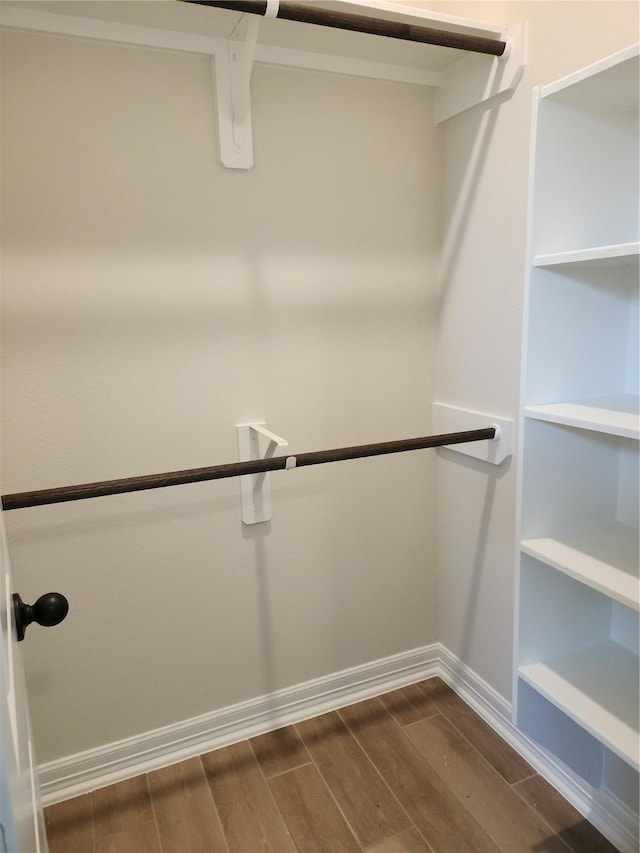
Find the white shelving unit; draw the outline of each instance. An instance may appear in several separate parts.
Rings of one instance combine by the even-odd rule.
[[[639,162],[638,113],[639,50],[636,45],[553,84],[536,90],[531,194],[530,267],[526,307],[519,499],[520,550],[518,584],[514,713],[517,725],[590,783],[611,793],[637,813],[640,743],[638,616],[640,605],[638,502],[640,424],[638,386]]]

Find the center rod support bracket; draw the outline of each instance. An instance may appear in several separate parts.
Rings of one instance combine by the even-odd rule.
[[[250,93],[250,81],[261,18],[250,16],[245,42],[228,40],[226,52],[219,52],[212,59],[212,68],[217,100],[220,158],[223,165],[229,168],[249,170],[253,165],[253,150]]]
[[[493,99],[516,88],[522,76],[526,61],[526,25],[522,23],[495,38],[450,32],[416,24],[389,21],[327,10],[310,4],[292,3],[287,0],[246,0],[242,2],[222,0],[185,0],[192,4],[237,11],[245,16],[246,32],[244,40],[233,39],[226,42],[226,50],[219,50],[212,58],[213,73],[217,104],[220,160],[228,169],[251,170],[254,161],[253,152],[250,89],[251,72],[256,55],[260,23],[263,17],[284,19],[449,47],[463,51],[464,55],[441,71],[436,104],[436,121],[440,123],[477,105]]]
[[[220,158],[223,165],[229,168],[247,170],[253,167],[253,148],[250,91],[251,74],[254,62],[262,17],[276,18],[279,10],[279,0],[267,0],[263,16],[249,15],[247,19],[247,29],[244,41],[228,39],[226,52],[221,52],[212,57],[212,68],[217,99]]]
[[[238,452],[238,462],[245,462],[285,455],[288,449],[288,442],[283,438],[267,430],[264,423],[253,423],[251,424],[236,425]],[[269,474],[263,471],[256,474],[244,475],[240,477],[242,520],[246,525],[269,521],[271,517],[271,506]],[[266,448],[263,452],[261,445],[266,442]]]

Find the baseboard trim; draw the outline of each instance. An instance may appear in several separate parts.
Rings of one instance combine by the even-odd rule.
[[[638,818],[622,803],[605,791],[594,789],[518,730],[511,721],[511,705],[492,687],[439,642],[342,671],[165,727],[39,766],[40,784],[44,806],[50,805],[110,784],[199,755],[212,750],[435,676],[439,676],[542,776],[623,853],[635,853],[638,848]]]
[[[44,805],[49,805],[228,745],[389,691],[439,674],[439,644],[433,644],[342,671],[174,724],[44,764],[39,767],[40,788]]]

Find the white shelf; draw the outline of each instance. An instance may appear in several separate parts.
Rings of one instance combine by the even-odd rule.
[[[521,678],[635,769],[639,768],[638,703],[639,682],[638,673],[638,656],[613,641],[608,641],[549,660],[521,666],[519,673]]]
[[[616,523],[565,531],[554,536],[523,540],[520,549],[525,553],[578,581],[635,610],[640,610],[639,545],[639,530],[626,525]]]
[[[640,417],[639,412],[640,400],[638,395],[626,394],[619,394],[583,400],[560,402],[526,406],[524,410],[525,416],[539,420],[590,430],[616,436],[640,440]]]
[[[602,266],[638,266],[640,254],[640,241],[579,249],[539,255],[534,258],[534,267],[546,267],[584,265],[595,267]]]

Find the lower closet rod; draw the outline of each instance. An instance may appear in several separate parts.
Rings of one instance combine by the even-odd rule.
[[[4,495],[1,499],[4,511],[131,492],[260,473],[296,467],[301,467],[332,462],[484,440],[495,439],[497,429],[492,426],[486,428],[446,434],[305,453],[286,457],[273,457],[201,468],[70,486]]]

